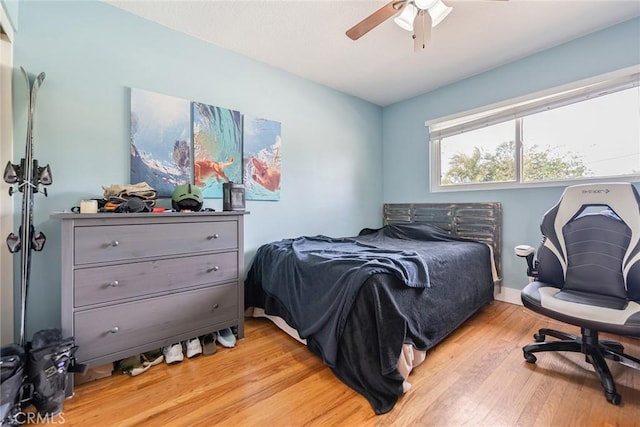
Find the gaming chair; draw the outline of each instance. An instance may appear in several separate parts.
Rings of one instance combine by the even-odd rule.
[[[579,352],[585,354],[586,361],[592,364],[601,382],[607,402],[618,405],[621,401],[605,358],[640,370],[640,360],[625,353],[620,342],[599,339],[599,332],[640,338],[640,196],[631,183],[602,183],[570,186],[566,188],[558,203],[543,216],[541,227],[543,241],[537,252],[537,261],[534,248],[522,245],[515,248],[516,255],[526,258],[531,282],[520,292],[524,307],[546,316],[581,328],[580,336],[546,328],[540,329],[534,336],[535,342],[523,347],[524,358],[530,363],[535,363],[537,359],[534,353],[549,351]],[[558,339],[545,341],[547,335]]]

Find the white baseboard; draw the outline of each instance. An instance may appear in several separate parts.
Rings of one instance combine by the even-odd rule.
[[[501,301],[509,303],[518,305],[522,305],[521,298],[521,290],[503,286],[499,288],[497,286],[494,291],[494,296],[495,300]]]

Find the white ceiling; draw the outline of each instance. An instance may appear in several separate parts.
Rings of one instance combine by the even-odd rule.
[[[518,59],[640,15],[640,0],[443,0],[454,9],[447,18],[432,31],[432,44],[424,51],[414,54],[411,33],[398,28],[391,18],[355,42],[345,36],[345,31],[385,4],[388,0],[299,0],[295,1],[273,0],[250,1],[246,0],[169,1],[163,0],[105,0],[112,5],[166,26],[310,80],[383,106],[403,100]]]

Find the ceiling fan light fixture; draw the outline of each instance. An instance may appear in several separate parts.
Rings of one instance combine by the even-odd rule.
[[[440,0],[436,0],[432,6],[427,9],[432,19],[432,27],[436,27],[440,22],[445,19],[452,10],[452,7],[447,6]]]
[[[413,4],[407,3],[402,10],[394,19],[394,21],[398,26],[407,31],[413,31],[413,24],[417,11],[416,7]]]
[[[414,0],[414,3],[417,8],[424,10],[426,10],[430,8],[436,4],[440,0]]]

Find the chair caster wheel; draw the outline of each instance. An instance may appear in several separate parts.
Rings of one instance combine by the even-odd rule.
[[[544,342],[545,340],[545,335],[537,333],[536,332],[533,336],[536,342]]]
[[[621,402],[621,395],[617,393],[613,393],[605,392],[605,396],[608,402],[614,405],[619,405]]]
[[[537,360],[536,356],[531,353],[526,353],[525,351],[524,356],[525,360],[529,363],[535,364]]]

